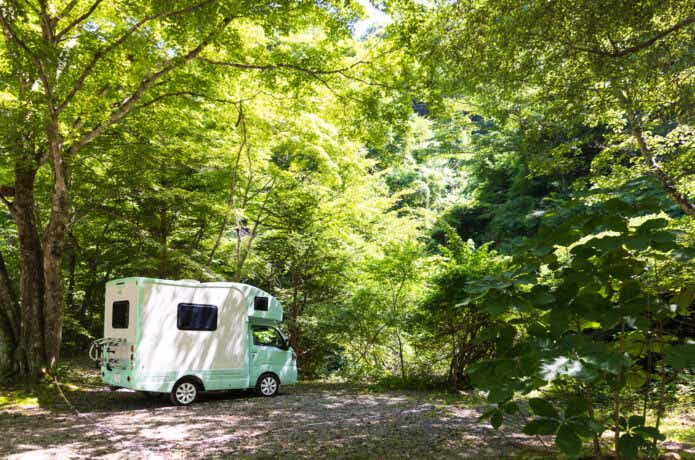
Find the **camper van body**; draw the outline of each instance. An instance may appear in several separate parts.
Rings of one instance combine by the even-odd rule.
[[[282,320],[282,306],[274,297],[257,288],[246,284],[223,282],[201,283],[194,281],[174,281],[137,277],[114,280],[106,283],[103,347],[100,360],[102,379],[108,385],[155,393],[174,393],[179,382],[188,381],[194,385],[197,392],[257,387],[266,376],[274,377],[278,386],[297,383],[296,356],[277,328]]]

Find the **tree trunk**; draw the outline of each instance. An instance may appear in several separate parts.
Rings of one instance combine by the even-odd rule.
[[[161,253],[160,278],[166,278],[169,272],[168,255],[168,221],[167,206],[165,202],[160,210],[160,237]]]
[[[43,253],[35,216],[34,184],[37,168],[31,159],[19,159],[16,165],[15,172],[15,198],[13,203],[15,220],[17,226],[20,249],[20,321],[19,325],[20,333],[18,343],[18,357],[19,373],[25,376],[36,377],[40,374],[41,368],[47,364],[44,331],[44,284]]]
[[[398,331],[397,329],[396,333],[399,349],[399,355],[401,375],[402,381],[405,382],[407,377],[404,360],[403,345],[400,333],[399,329]]]
[[[19,370],[19,365],[17,361],[19,358],[16,354],[18,350],[20,329],[19,322],[19,307],[16,296],[2,253],[0,253],[0,349],[4,348],[4,351],[0,351],[0,368],[5,368],[15,372]]]
[[[44,236],[43,266],[45,287],[44,292],[44,327],[46,354],[46,360],[49,367],[54,366],[58,359],[61,341],[64,312],[64,292],[62,266],[67,229],[69,204],[67,180],[67,165],[63,156],[62,140],[58,130],[57,120],[52,119],[47,128],[47,134],[49,141],[49,151],[52,164],[54,182],[53,186],[50,217]]]
[[[75,274],[77,261],[76,248],[71,251],[69,258],[68,279],[68,283],[66,297],[66,307],[70,310],[74,309],[75,278]]]

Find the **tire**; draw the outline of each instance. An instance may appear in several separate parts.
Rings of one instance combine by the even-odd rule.
[[[280,382],[278,377],[271,373],[265,373],[258,378],[255,390],[258,395],[266,397],[271,397],[275,396],[278,392],[280,386]]]
[[[197,398],[200,392],[199,385],[193,379],[185,378],[178,381],[171,390],[170,397],[172,403],[176,405],[185,406],[192,404]]]

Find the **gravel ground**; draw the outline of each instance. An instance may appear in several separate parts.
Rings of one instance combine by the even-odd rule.
[[[217,457],[251,458],[501,458],[550,456],[535,439],[507,431],[500,432],[485,424],[478,423],[479,411],[462,403],[433,399],[427,393],[366,393],[363,388],[323,384],[301,384],[286,388],[275,398],[261,398],[245,392],[207,394],[190,407],[173,407],[163,398],[150,398],[135,392],[124,391],[110,392],[100,388],[90,388],[67,392],[68,397],[83,415],[79,416],[65,410],[33,408],[11,408],[0,413],[0,455],[16,458],[200,458]]]
[[[100,387],[74,387],[66,394],[82,416],[72,413],[64,403],[39,399],[37,407],[8,406],[0,412],[0,458],[129,458],[346,458],[353,459],[376,458],[465,458],[488,459],[511,458],[557,458],[546,445],[553,441],[522,435],[518,426],[496,431],[488,423],[478,423],[479,409],[465,396],[459,399],[425,392],[401,392],[369,393],[365,387],[325,384],[302,384],[284,389],[275,398],[264,398],[245,392],[206,394],[190,407],[174,407],[164,398],[152,398],[130,391],[111,392]],[[683,446],[676,443],[668,448],[683,452]],[[687,447],[685,452],[695,453]]]

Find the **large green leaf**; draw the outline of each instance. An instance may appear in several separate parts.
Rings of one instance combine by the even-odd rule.
[[[555,434],[560,423],[557,420],[545,418],[539,418],[530,421],[523,427],[523,432],[528,435],[548,435]]]
[[[639,448],[642,443],[642,439],[638,436],[632,435],[628,433],[624,433],[620,438],[617,446],[621,459],[625,460],[629,460],[637,458]]]
[[[695,368],[695,343],[690,343],[692,344],[670,345],[666,346],[664,352],[664,360],[666,364],[677,370],[687,369],[691,369]]]
[[[534,413],[535,414],[542,417],[546,417],[558,419],[559,418],[559,414],[555,408],[547,401],[541,398],[532,398],[529,400],[529,404]]]
[[[579,397],[571,397],[567,402],[565,410],[565,417],[574,417],[578,416],[583,415],[588,412],[589,408],[589,404],[587,400],[583,398]]]
[[[489,402],[498,404],[507,401],[513,397],[513,391],[503,386],[496,386],[491,389],[488,394],[488,398],[487,398]]]
[[[503,417],[502,413],[498,410],[493,413],[490,418],[490,422],[492,426],[496,429],[497,429],[502,425],[503,421]]]
[[[554,303],[555,297],[551,294],[550,290],[547,286],[535,285],[532,289],[529,295],[529,300],[535,307],[540,308],[546,307]]]
[[[657,428],[649,426],[639,426],[633,430],[633,432],[640,435],[645,438],[649,438],[657,440],[664,440],[666,439],[665,435],[660,432]]]
[[[571,457],[576,457],[581,452],[582,444],[581,439],[576,432],[566,425],[562,425],[559,429],[556,436],[555,442],[557,446],[562,452]]]

